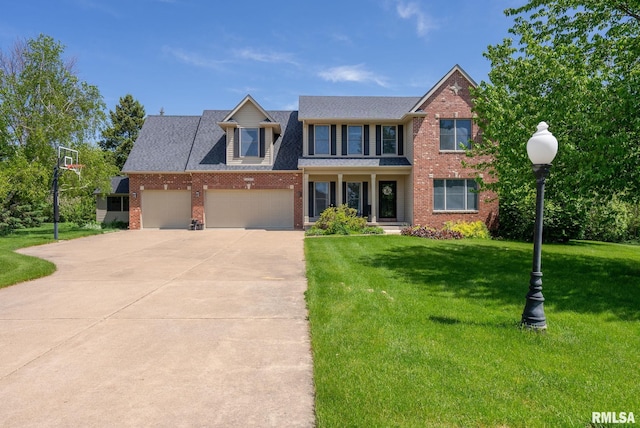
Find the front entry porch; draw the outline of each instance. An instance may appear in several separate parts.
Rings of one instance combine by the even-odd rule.
[[[411,211],[410,202],[411,196],[408,172],[403,174],[393,171],[363,173],[358,171],[337,172],[323,171],[306,171],[303,175],[303,199],[304,227],[312,226],[326,208],[343,204],[356,209],[359,215],[367,218],[368,223],[372,225],[389,226],[400,226],[411,222],[410,215]]]

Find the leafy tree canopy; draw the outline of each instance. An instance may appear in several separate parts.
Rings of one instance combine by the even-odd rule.
[[[475,112],[484,131],[482,141],[474,147],[474,154],[493,154],[494,160],[483,166],[498,177],[498,182],[492,185],[506,204],[530,199],[534,185],[525,146],[540,121],[546,121],[559,143],[559,149],[547,188],[547,199],[574,217],[588,205],[614,196],[637,203],[640,198],[640,121],[640,5],[636,2],[621,0],[531,0],[522,7],[505,10],[506,16],[514,16],[514,25],[509,31],[514,36],[488,48],[484,55],[491,61],[490,82],[482,82],[475,91]]]
[[[144,123],[146,114],[143,106],[129,94],[120,98],[119,102],[114,111],[109,112],[111,124],[103,130],[102,135],[103,140],[99,143],[102,150],[114,152],[115,162],[119,169],[123,169],[122,168]]]
[[[7,53],[0,51],[0,125],[0,156],[6,157],[19,147],[24,150],[23,154],[30,161],[42,162],[50,165],[53,160],[56,145],[75,145],[93,136],[104,119],[104,104],[97,87],[88,84],[79,80],[74,70],[74,61],[64,61],[62,57],[64,47],[49,36],[41,35],[35,39],[16,42],[12,49]]]
[[[74,197],[92,201],[94,188],[108,181],[108,174],[114,174],[114,167],[103,157],[93,154],[94,150],[102,154],[98,148],[90,146],[87,142],[92,140],[105,118],[103,101],[97,87],[79,80],[74,69],[74,61],[62,58],[64,47],[49,36],[41,35],[36,38],[17,42],[7,51],[0,50],[0,232],[27,225],[33,225],[42,220],[47,206],[51,206],[51,186],[53,171],[57,158],[57,146],[62,145],[80,150],[80,161],[92,169],[81,184],[73,183],[73,173],[65,173],[61,179],[64,190],[62,196],[73,193]]]

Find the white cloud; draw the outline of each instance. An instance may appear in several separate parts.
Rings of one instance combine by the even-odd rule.
[[[333,82],[352,82],[363,83],[372,82],[380,86],[384,87],[388,86],[385,78],[365,69],[363,64],[357,65],[348,65],[329,68],[329,69],[319,72],[318,75],[325,80]]]
[[[186,64],[204,68],[214,69],[218,70],[222,68],[223,64],[227,63],[230,61],[220,60],[214,60],[203,56],[197,53],[185,51],[183,49],[164,46],[162,51],[167,54]]]
[[[428,32],[435,28],[431,18],[426,13],[422,11],[417,3],[411,2],[406,3],[402,0],[398,0],[396,7],[396,10],[400,18],[408,20],[415,19],[416,21],[416,30],[419,36],[426,36]]]
[[[286,63],[290,64],[297,65],[292,54],[283,52],[273,52],[261,51],[249,48],[244,49],[235,51],[235,55],[240,58],[245,59],[261,62],[274,63]]]

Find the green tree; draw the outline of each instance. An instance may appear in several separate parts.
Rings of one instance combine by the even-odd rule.
[[[122,169],[137,137],[140,130],[144,123],[146,114],[143,106],[129,94],[119,99],[119,104],[115,107],[115,111],[109,111],[111,125],[103,130],[102,135],[103,140],[99,143],[101,148],[114,154],[115,162],[118,168]]]
[[[64,47],[49,36],[41,35],[36,38],[17,42],[6,52],[0,50],[0,183],[0,216],[7,229],[29,225],[41,218],[40,211],[50,196],[53,168],[57,159],[56,147],[60,145],[78,147],[93,139],[104,120],[104,104],[98,88],[78,79],[74,69],[74,60],[63,60]]]
[[[600,0],[530,0],[525,6],[505,11],[506,15],[514,17],[514,25],[509,31],[517,40],[509,38],[497,45],[489,46],[484,55],[491,61],[490,82],[482,82],[475,91],[475,112],[484,131],[482,141],[474,147],[473,154],[490,154],[494,159],[482,166],[500,179],[494,184],[486,184],[498,192],[501,202],[501,224],[522,226],[519,219],[532,210],[534,185],[525,146],[539,121],[546,121],[559,142],[559,150],[547,186],[546,198],[549,203],[547,224],[555,238],[570,238],[580,236],[583,218],[593,204],[603,204],[615,197],[630,204],[637,204],[640,199],[640,144],[640,21],[640,7],[637,2]]]

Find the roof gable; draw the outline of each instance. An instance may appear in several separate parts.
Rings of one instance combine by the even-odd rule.
[[[223,118],[222,122],[229,122],[234,120],[234,116],[244,107],[249,103],[259,110],[259,112],[266,118],[265,122],[275,122],[272,116],[261,107],[260,104],[255,101],[251,95],[247,95],[236,107]]]
[[[439,90],[444,83],[456,72],[460,73],[464,79],[468,82],[470,86],[474,88],[477,87],[477,84],[457,63],[453,68],[440,79],[424,96],[420,98],[418,102],[411,108],[410,112],[415,113],[419,112],[420,107],[435,93]]]

